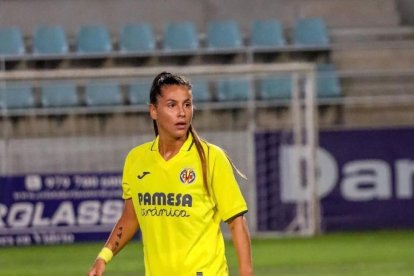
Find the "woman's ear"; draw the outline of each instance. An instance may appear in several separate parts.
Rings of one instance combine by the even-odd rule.
[[[149,107],[149,109],[150,115],[153,120],[157,120],[157,113],[156,106],[154,104],[150,104]]]

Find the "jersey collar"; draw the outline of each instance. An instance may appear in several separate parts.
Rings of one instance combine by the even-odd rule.
[[[192,135],[190,131],[186,140],[180,149],[180,153],[182,151],[190,151],[194,143],[194,140]],[[157,136],[154,140],[151,146],[151,151],[159,151],[159,135],[157,135]]]

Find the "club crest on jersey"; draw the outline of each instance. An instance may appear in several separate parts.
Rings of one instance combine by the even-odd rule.
[[[180,179],[183,184],[189,184],[193,183],[196,177],[196,175],[193,169],[189,168],[186,168],[182,170],[180,174]]]

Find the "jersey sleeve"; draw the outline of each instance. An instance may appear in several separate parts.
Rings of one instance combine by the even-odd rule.
[[[217,148],[215,150],[214,159],[212,160],[211,184],[212,190],[218,213],[222,221],[227,221],[239,215],[241,215],[247,212],[247,205],[235,177],[231,163],[226,154],[221,149]]]
[[[131,175],[131,170],[133,159],[133,151],[129,152],[125,160],[123,171],[122,182],[122,198],[124,199],[128,199],[132,197],[131,192],[130,186],[132,182]]]

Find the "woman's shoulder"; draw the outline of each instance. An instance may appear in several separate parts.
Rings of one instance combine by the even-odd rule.
[[[205,151],[207,151],[209,156],[212,157],[221,156],[219,155],[225,156],[225,153],[223,149],[219,146],[215,144],[209,143],[211,142],[204,141],[203,146]]]
[[[141,157],[143,157],[147,152],[151,151],[153,143],[153,141],[150,141],[136,146],[132,148],[129,152],[127,156],[127,158],[131,158],[135,159]]]

